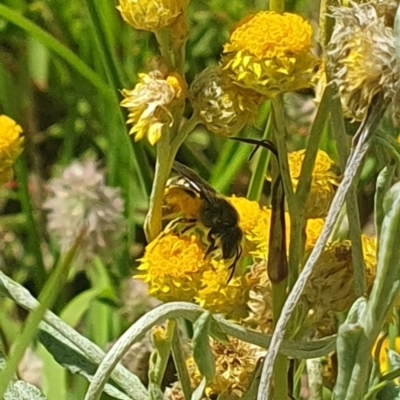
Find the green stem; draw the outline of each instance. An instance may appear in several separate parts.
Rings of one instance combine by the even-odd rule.
[[[362,244],[361,237],[361,227],[359,215],[359,211],[357,197],[357,187],[358,177],[350,187],[346,202],[347,214],[349,225],[349,231],[350,235],[354,276],[354,290],[357,298],[365,294],[367,289],[366,282]],[[335,135],[341,169],[342,173],[345,169],[349,150],[347,144],[347,136],[341,109],[340,99],[334,92],[334,98],[332,98],[331,114],[333,131]]]
[[[0,399],[2,399],[9,383],[12,379],[19,364],[28,346],[34,338],[37,332],[40,323],[46,312],[54,303],[67,277],[69,267],[80,244],[81,240],[86,230],[82,230],[71,248],[57,265],[49,279],[45,285],[42,292],[39,297],[40,304],[38,308],[31,312],[28,317],[21,335],[16,341],[14,349],[3,371],[0,372]]]
[[[300,265],[303,259],[305,232],[305,213],[307,201],[310,193],[312,181],[312,173],[318,152],[319,144],[322,133],[329,113],[329,102],[331,98],[331,91],[329,87],[325,89],[312,126],[310,132],[306,150],[295,195],[295,199],[293,206],[289,208],[291,223],[291,229],[289,251],[289,288],[292,288],[298,277]]]
[[[250,201],[251,200],[259,201],[262,191],[263,185],[264,185],[266,172],[270,161],[271,154],[268,150],[259,152],[257,164],[254,172],[252,175],[246,198],[247,197]],[[267,139],[270,135],[271,127],[271,115],[270,113],[264,131],[263,139]]]
[[[35,259],[35,264],[33,268],[32,275],[37,292],[39,293],[43,286],[47,278],[47,273],[45,267],[41,250],[41,241],[39,231],[36,224],[28,187],[28,174],[25,162],[23,158],[20,158],[17,162],[15,167],[17,175],[18,188],[18,192],[23,212],[26,217],[26,228],[30,244],[31,250]]]
[[[186,366],[186,359],[181,341],[180,333],[177,325],[176,324],[174,335],[172,341],[172,353],[179,380],[185,400],[190,400],[192,397],[192,393],[190,377],[188,370]]]
[[[280,168],[286,198],[288,205],[289,211],[296,208],[295,203],[296,201],[291,179],[289,168],[286,144],[286,134],[284,112],[284,104],[282,95],[278,95],[271,103],[272,108],[271,109],[272,113],[271,120],[272,128],[278,151]]]
[[[283,13],[285,8],[285,1],[283,0],[269,0],[269,9],[278,13]]]
[[[161,231],[162,225],[162,203],[164,195],[165,186],[171,171],[174,159],[179,148],[187,136],[199,122],[195,116],[187,121],[171,141],[169,131],[164,132],[160,140],[157,145],[157,156],[155,174],[152,190],[150,198],[149,209],[145,222],[145,231],[147,241],[150,242],[156,238]]]
[[[154,32],[158,43],[159,45],[159,49],[162,57],[167,65],[169,71],[173,71],[175,68],[175,64],[171,53],[170,38],[170,34],[169,30],[166,28],[158,31]]]
[[[286,399],[288,394],[287,365],[287,357],[281,353],[279,353],[276,359],[274,370],[274,398],[279,399]],[[272,284],[273,311],[273,315],[274,325],[275,325],[280,316],[283,305],[286,299],[287,280],[285,280],[277,284]]]
[[[173,157],[171,157],[171,150],[169,142],[169,132],[164,132],[157,144],[157,154],[155,174],[149,205],[149,210],[145,222],[145,231],[147,242],[149,243],[157,237],[161,231],[162,225],[162,204],[166,183],[170,174],[171,168],[172,170]]]

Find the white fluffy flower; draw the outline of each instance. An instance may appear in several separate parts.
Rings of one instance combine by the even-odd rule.
[[[116,247],[125,229],[125,223],[123,215],[124,205],[119,189],[106,186],[103,171],[98,171],[96,161],[89,161],[82,163],[76,161],[67,167],[59,178],[52,179],[48,186],[49,196],[44,204],[44,208],[49,211],[47,227],[49,233],[59,244],[62,251],[67,251],[71,246],[83,227],[87,228],[80,247],[81,252],[81,261],[88,261],[95,255],[105,256],[110,254]]]

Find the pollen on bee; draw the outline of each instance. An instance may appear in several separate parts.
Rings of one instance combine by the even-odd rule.
[[[183,215],[187,218],[197,218],[200,210],[201,204],[201,199],[191,190],[180,187],[166,187],[163,203],[163,218],[174,218],[179,215]]]

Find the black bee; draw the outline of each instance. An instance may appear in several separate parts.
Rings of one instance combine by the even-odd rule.
[[[232,261],[229,267],[231,271],[228,281],[232,278],[236,265],[242,254],[242,244],[243,233],[239,225],[239,216],[235,208],[204,180],[188,167],[180,163],[175,161],[172,168],[179,174],[177,177],[171,178],[167,185],[166,194],[163,211],[168,210],[170,214],[180,214],[180,217],[174,220],[172,226],[174,227],[178,224],[186,225],[184,231],[200,225],[207,233],[208,246],[204,257],[206,257],[215,250],[220,249],[222,254],[222,259],[226,261]],[[172,199],[180,199],[180,205],[175,201]],[[174,190],[179,197],[172,196]],[[172,195],[168,200],[168,194]]]

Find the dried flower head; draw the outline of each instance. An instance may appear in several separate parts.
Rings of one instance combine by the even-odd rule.
[[[379,17],[376,7],[370,3],[359,5],[352,3],[350,7],[332,7],[332,14],[336,21],[335,27],[328,47],[329,67],[332,72],[333,80],[337,84],[342,104],[344,115],[355,120],[362,120],[364,117],[373,97],[378,93],[383,92],[385,97],[391,100],[396,100],[398,95],[398,68],[396,64],[395,36],[392,28],[385,25],[384,19]],[[394,112],[395,116],[399,111],[395,107]]]
[[[236,84],[256,91],[268,97],[273,97],[280,93],[291,91],[310,86],[310,82],[314,69],[318,63],[318,59],[311,54],[311,47],[312,29],[308,22],[297,15],[286,13],[282,15],[269,11],[263,11],[241,21],[231,35],[229,42],[224,47],[225,57],[223,61],[224,67]]]
[[[231,399],[240,399],[248,388],[260,355],[260,348],[254,345],[239,340],[231,337],[229,343],[220,343],[213,339],[210,339],[211,348],[215,358],[216,373],[213,381],[206,388],[205,393],[208,397],[213,398],[219,396]],[[193,386],[197,387],[202,378],[196,366],[194,359],[190,358],[187,363]]]
[[[47,225],[48,231],[59,244],[63,252],[67,251],[71,246],[83,227],[87,228],[80,247],[80,255],[81,263],[88,262],[95,254],[106,258],[111,252],[117,248],[125,229],[125,222],[123,214],[124,206],[119,189],[106,186],[104,172],[98,170],[95,161],[87,161],[83,163],[75,161],[64,170],[60,178],[51,179],[48,186],[49,195],[43,206],[49,212]]]
[[[355,1],[358,3],[369,3],[374,5],[377,11],[378,17],[383,17],[385,21],[386,26],[393,27],[394,23],[395,15],[400,2],[399,0],[363,0],[361,1]]]
[[[16,160],[22,152],[23,138],[21,137],[22,129],[14,120],[5,115],[0,115],[0,185],[2,185],[13,179],[14,174],[12,168]]]
[[[322,218],[326,216],[333,198],[339,182],[337,176],[332,170],[334,163],[324,151],[318,150],[312,174],[311,190],[309,196],[306,206],[306,218]],[[289,153],[289,167],[293,185],[295,190],[296,190],[298,184],[302,166],[305,154],[305,150],[301,150]]]
[[[272,292],[271,283],[268,276],[266,262],[259,262],[251,266],[249,272],[245,275],[250,289],[249,294],[248,307],[250,311],[248,317],[242,321],[245,325],[261,333],[269,334],[273,332]]]
[[[190,99],[195,112],[210,132],[223,136],[231,136],[235,134],[254,118],[262,101],[263,97],[254,91],[242,88],[236,85],[220,65],[207,68],[196,76],[190,88]]]
[[[324,316],[328,312],[340,312],[347,311],[356,299],[354,291],[354,282],[352,258],[351,242],[347,240],[339,242],[335,242],[328,244],[321,256],[307,285],[305,291],[305,296],[314,311],[314,317],[317,324]],[[364,262],[367,287],[371,288],[376,272],[376,244],[375,239],[362,234],[362,244],[364,256]]]
[[[185,84],[182,78],[176,72],[166,76],[161,72],[156,70],[146,74],[139,74],[139,81],[136,85],[133,90],[121,90],[125,98],[121,103],[121,106],[128,108],[129,113],[127,123],[133,125],[128,134],[135,134],[135,141],[138,141],[146,137],[152,146],[160,140],[164,127],[171,127],[174,122],[172,112],[183,105],[185,94]]]
[[[117,8],[121,13],[123,19],[135,29],[156,32],[163,28],[171,25],[180,15],[186,11],[189,1],[190,0],[119,0],[119,5]]]

